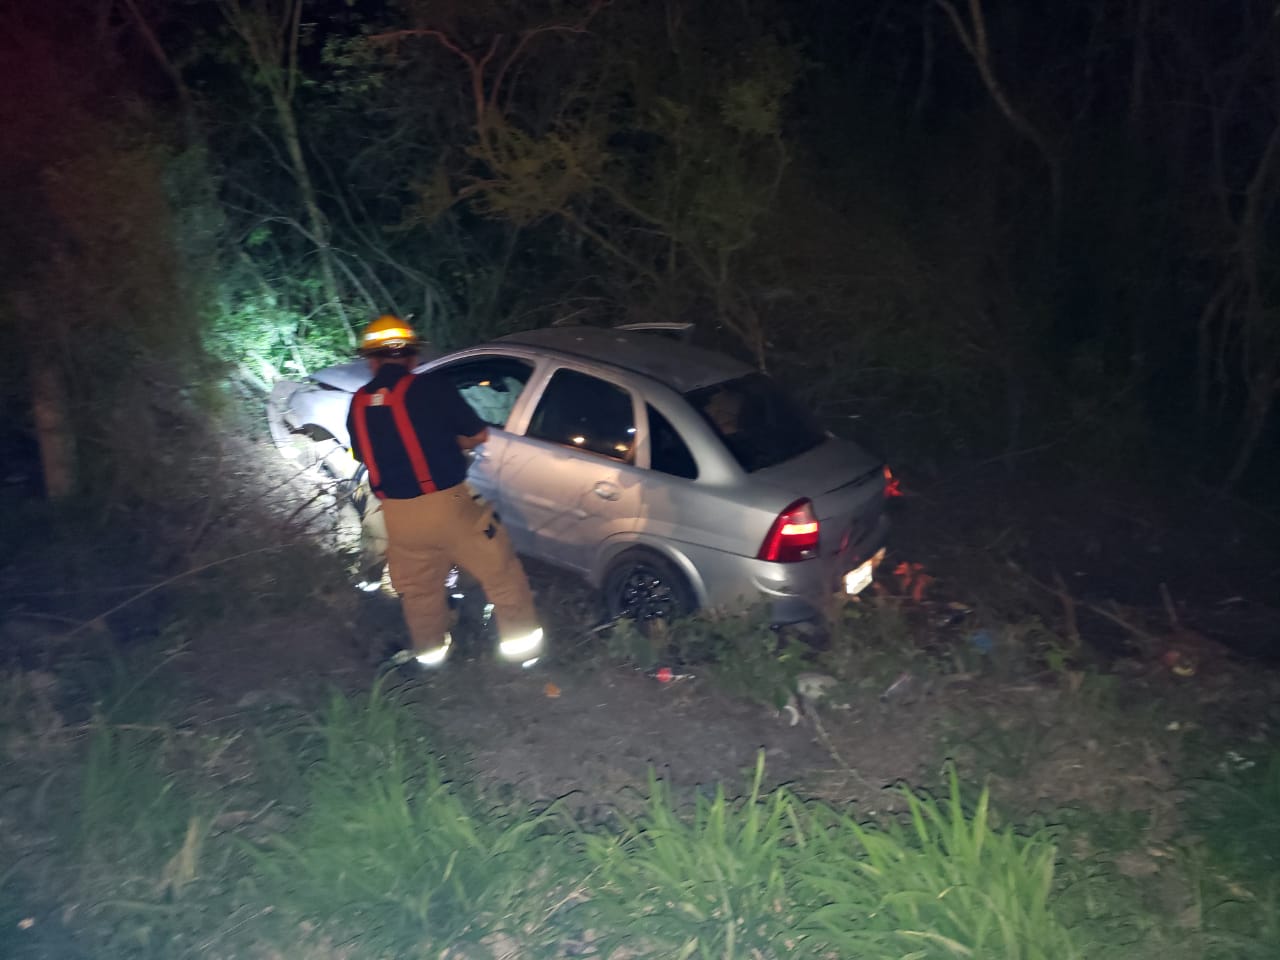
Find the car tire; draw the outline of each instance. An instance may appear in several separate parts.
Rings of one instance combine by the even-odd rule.
[[[694,594],[687,578],[672,562],[652,551],[641,549],[630,549],[621,554],[611,562],[603,579],[602,590],[610,617],[631,619],[642,625],[657,620],[670,621],[692,613],[696,606]]]

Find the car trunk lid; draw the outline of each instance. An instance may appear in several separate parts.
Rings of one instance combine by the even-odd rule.
[[[820,524],[819,551],[833,578],[865,559],[862,555],[879,526],[884,507],[884,463],[853,442],[833,438],[788,461],[752,473],[752,480],[778,489],[788,501],[803,497],[810,499]]]

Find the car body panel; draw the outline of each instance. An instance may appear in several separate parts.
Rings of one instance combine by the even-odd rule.
[[[369,360],[360,359],[330,366],[317,371],[311,375],[311,379],[323,386],[329,387],[352,394],[371,379]]]
[[[529,437],[514,438],[507,448],[502,465],[502,484],[506,494],[501,513],[514,539],[529,554],[583,575],[590,572],[601,546],[610,539],[633,531],[640,522],[642,477],[635,467]]]
[[[844,575],[873,554],[884,542],[877,540],[879,518],[883,515],[883,463],[855,444],[834,438],[787,462],[755,472],[752,476],[756,482],[775,487],[781,491],[806,491],[820,524],[819,554],[823,568],[820,575],[833,591],[837,589]]]
[[[312,427],[320,427],[345,447],[351,447],[346,422],[346,417],[351,401],[352,393],[319,383],[308,382],[300,384],[288,397],[285,419],[296,432]]]
[[[748,472],[737,460],[706,415],[692,406],[685,394],[755,373],[747,364],[655,334],[580,327],[555,327],[519,333],[430,360],[417,369],[445,371],[488,358],[515,358],[533,367],[500,427],[491,421],[502,416],[501,398],[488,397],[489,440],[474,450],[467,480],[499,510],[518,552],[577,573],[597,588],[603,584],[612,562],[624,551],[638,546],[663,556],[683,572],[700,606],[737,609],[763,600],[777,623],[805,620],[820,615],[831,594],[842,589],[844,575],[877,553],[887,539],[882,462],[854,443],[817,434],[817,445],[787,461]],[[630,394],[634,440],[629,451],[619,459],[527,434],[544,394],[559,370],[596,378]],[[286,421],[293,430],[321,429],[347,445],[346,418],[351,393],[369,379],[367,367],[361,362],[331,367],[282,395]],[[775,563],[756,558],[778,513],[802,497],[811,501],[820,522],[819,555],[799,562]],[[696,478],[655,471],[649,410],[658,412],[683,443],[696,469]],[[462,387],[461,394],[479,410],[483,397]]]
[[[504,466],[506,452],[513,439],[507,432],[490,426],[486,442],[470,451],[467,481],[477,493],[481,494],[500,514],[505,514],[507,505],[503,493],[502,471]]]
[[[547,327],[500,337],[494,344],[523,346],[540,353],[548,351],[589,361],[592,365],[604,363],[662,382],[682,393],[751,372],[752,368],[727,356],[691,346],[680,344],[668,338],[634,331],[630,332],[590,327]]]

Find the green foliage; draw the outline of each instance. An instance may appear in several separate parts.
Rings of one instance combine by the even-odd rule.
[[[951,770],[949,795],[939,800],[904,790],[909,816],[906,824],[892,823],[886,828],[864,827],[848,816],[838,816],[814,840],[816,865],[803,876],[802,888],[828,903],[807,916],[803,928],[840,955],[871,958],[928,957],[1056,958],[1060,960],[1081,956],[1070,935],[1053,912],[1055,846],[1044,832],[1022,838],[1010,828],[998,830],[990,824],[989,796],[984,790],[971,814],[962,803],[958,778]]]
[[[1213,866],[1252,890],[1258,898],[1274,897],[1278,891],[1271,888],[1280,870],[1280,749],[1267,752],[1250,752],[1248,756],[1231,750],[1220,762],[1216,777],[1193,782],[1193,800],[1191,807],[1194,829],[1205,838],[1206,849],[1212,851]]]
[[[476,175],[470,187],[477,193],[478,209],[487,216],[502,217],[522,226],[570,209],[571,201],[597,184],[606,156],[604,147],[591,132],[567,125],[537,138],[508,123],[496,122],[485,130],[486,143],[469,148],[473,157],[496,167],[499,177]]]
[[[1183,960],[1198,956],[1198,944],[1191,946],[1186,930],[1176,930],[1170,922],[1171,905],[1162,902],[1156,887],[1149,877],[1141,880],[1123,876],[1113,865],[1096,858],[1065,857],[1059,868],[1055,904],[1058,916],[1071,929],[1083,955],[1118,960]],[[1057,830],[1064,842],[1072,839],[1072,834]]]
[[[1274,875],[1262,881],[1253,891],[1245,891],[1237,886],[1217,880],[1206,882],[1200,893],[1204,901],[1205,955],[1208,960],[1231,960],[1236,957],[1245,960],[1264,960],[1275,957],[1280,951],[1280,883]]]
[[[188,786],[177,777],[178,736],[165,717],[173,696],[173,676],[169,668],[181,649],[159,654],[153,646],[125,655],[117,652],[77,662],[70,675],[76,679],[63,694],[64,698],[77,693],[91,701],[93,708],[75,818],[76,842],[86,858],[96,864],[129,861],[129,873],[146,871],[182,847],[185,833],[198,812]]]
[[[91,732],[81,783],[79,802],[78,843],[85,856],[93,862],[152,866],[178,851],[194,814],[192,801],[165,763],[171,748],[170,733],[159,729],[148,730],[97,723]]]
[[[727,692],[781,709],[795,691],[797,677],[811,658],[811,652],[799,635],[774,629],[765,618],[758,616],[711,622],[706,636],[717,653],[710,667],[711,678]]]
[[[624,823],[617,835],[589,835],[585,841],[586,855],[594,867],[593,893],[583,909],[592,928],[601,931],[600,946],[606,956],[623,947],[631,956],[660,958],[681,957],[791,956],[797,907],[790,894],[797,865],[803,855],[802,806],[785,788],[762,794],[763,759],[759,759],[748,796],[731,801],[719,785],[711,798],[698,794],[692,812],[680,813],[669,788],[651,775],[648,810],[641,818]]]
[[[649,810],[615,837],[588,837],[587,848],[600,877],[598,891],[585,908],[601,930],[626,929],[627,949],[640,957],[792,956],[797,957],[857,956],[861,958],[942,957],[1040,958],[1062,960],[1080,955],[1052,908],[1055,848],[1043,832],[1029,837],[991,827],[985,790],[971,814],[963,807],[957,778],[951,774],[949,795],[941,801],[903,789],[909,818],[882,828],[861,825],[852,817],[819,804],[803,804],[783,788],[762,796],[760,765],[748,796],[729,802],[721,789],[710,799],[700,796],[690,814],[680,815],[659,783],[652,783]],[[605,949],[622,943],[621,934],[604,938]]]
[[[343,330],[333,325],[307,325],[302,304],[286,294],[292,293],[297,297],[314,284],[280,284],[278,293],[252,295],[232,290],[226,299],[226,305],[216,313],[208,325],[205,340],[211,354],[256,383],[268,388],[279,377],[296,378],[334,363],[352,358]]]
[[[754,608],[737,612],[704,611],[668,623],[664,621],[647,624],[643,632],[632,621],[622,620],[610,629],[604,641],[611,656],[647,669],[654,666],[686,666],[704,671],[716,685],[728,693],[780,708],[795,691],[795,679],[812,657],[812,651],[798,634],[772,627],[766,609]]]
[[[928,652],[921,644],[918,630],[908,617],[903,604],[889,597],[870,597],[863,601],[842,604],[829,619],[828,638],[819,660],[822,668],[838,678],[854,683],[867,690],[883,690],[905,670],[931,669],[927,661]]]
[[[1163,883],[1145,883],[1120,874],[1109,864],[1125,851],[1142,851],[1149,826],[1143,817],[1069,812],[1052,826],[1023,831],[997,824],[986,789],[969,805],[953,768],[941,797],[898,788],[903,813],[869,824],[852,811],[800,799],[785,787],[766,791],[762,756],[744,795],[734,798],[722,785],[682,803],[676,788],[650,776],[647,806],[639,816],[583,827],[557,813],[496,805],[452,777],[409,706],[376,685],[366,697],[333,696],[317,722],[269,725],[256,752],[285,788],[269,788],[295,812],[234,847],[216,834],[210,786],[199,786],[174,734],[162,726],[95,722],[87,746],[74,833],[85,889],[106,890],[105,863],[113,864],[115,886],[95,916],[114,925],[106,947],[148,957],[218,941],[221,956],[281,947],[320,957],[338,943],[351,958],[389,956],[561,956],[567,944],[598,957],[857,957],[869,960],[981,957],[997,960],[1069,960],[1074,957],[1207,960],[1272,957],[1280,930],[1269,860],[1251,874],[1258,883],[1242,888],[1221,867],[1249,863],[1242,843],[1266,843],[1268,829],[1218,818],[1200,846],[1179,860],[1162,859]],[[1266,813],[1274,788],[1269,767],[1244,784],[1230,776],[1231,803]],[[273,919],[247,927],[236,920],[255,912],[269,902]],[[1176,910],[1179,933],[1161,919]],[[1169,899],[1181,889],[1192,899]]]
[[[82,695],[92,703],[95,715],[104,723],[146,725],[161,722],[174,697],[174,676],[169,667],[185,653],[181,643],[166,644],[163,639],[126,652],[109,647],[96,656],[89,656],[70,665],[67,672]]]
[[[254,855],[265,882],[264,895],[329,931],[361,930],[367,950],[414,956],[498,936],[535,943],[571,852],[557,840],[555,813],[528,815],[516,810],[483,810],[477,796],[444,775],[434,751],[405,709],[377,687],[366,697],[354,702],[335,695],[319,726],[320,749],[306,773],[306,804],[296,824]]]

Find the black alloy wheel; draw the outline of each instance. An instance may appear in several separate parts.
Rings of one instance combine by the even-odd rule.
[[[611,616],[631,619],[642,625],[657,620],[671,621],[692,612],[693,606],[692,592],[684,575],[671,563],[658,555],[642,550],[630,550],[618,557],[611,565],[604,581],[605,598]]]

